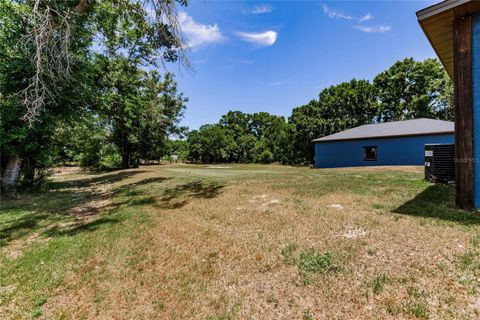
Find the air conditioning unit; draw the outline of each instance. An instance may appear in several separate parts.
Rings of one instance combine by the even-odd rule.
[[[425,147],[425,179],[432,182],[438,182],[447,183],[455,181],[455,148],[454,144],[426,144]]]

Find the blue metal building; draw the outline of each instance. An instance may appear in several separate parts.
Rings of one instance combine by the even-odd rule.
[[[315,144],[315,167],[322,168],[365,166],[400,165],[424,165],[424,144],[433,144],[454,143],[454,123],[446,121],[429,119],[416,119],[412,120],[390,122],[365,125],[313,140]]]

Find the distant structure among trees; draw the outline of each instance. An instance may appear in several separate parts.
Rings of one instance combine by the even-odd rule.
[[[201,162],[255,162],[262,163],[277,162],[291,164],[313,164],[314,152],[313,139],[329,135],[365,124],[420,118],[428,118],[446,120],[453,120],[453,89],[452,84],[441,64],[435,58],[417,62],[412,57],[397,62],[387,70],[376,76],[372,82],[365,80],[353,80],[326,88],[320,92],[318,99],[312,100],[305,105],[294,108],[288,119],[263,112],[248,114],[237,111],[231,111],[224,115],[217,124],[203,126],[188,135],[188,144],[189,160]]]

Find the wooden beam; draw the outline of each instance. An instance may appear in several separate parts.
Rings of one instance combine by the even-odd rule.
[[[455,89],[455,139],[456,173],[456,204],[462,209],[468,210],[474,208],[474,179],[473,126],[473,107],[472,84],[472,45],[471,41],[472,33],[472,20],[471,16],[464,17],[455,19],[453,26],[454,42],[454,67]]]

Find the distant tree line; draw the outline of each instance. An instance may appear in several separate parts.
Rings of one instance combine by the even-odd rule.
[[[231,111],[222,116],[218,124],[208,125],[204,125],[198,130],[194,130],[189,133],[187,142],[190,160],[209,163],[220,162],[240,162],[247,163],[251,162],[268,163],[276,161],[279,162],[285,162],[284,157],[288,143],[288,128],[284,117],[277,116],[262,112],[252,114],[248,114],[237,111]]]
[[[412,57],[397,62],[385,71],[377,75],[372,82],[365,80],[353,80],[328,87],[321,91],[318,98],[302,106],[294,108],[288,119],[263,112],[251,114],[246,114],[239,111],[231,111],[224,115],[217,124],[202,125],[198,130],[191,131],[188,136],[188,158],[193,161],[209,163],[216,162],[253,162],[264,163],[277,162],[289,164],[308,164],[313,162],[314,152],[312,140],[324,136],[365,124],[419,118],[431,118],[447,120],[453,120],[453,86],[442,65],[435,58],[417,62]]]

